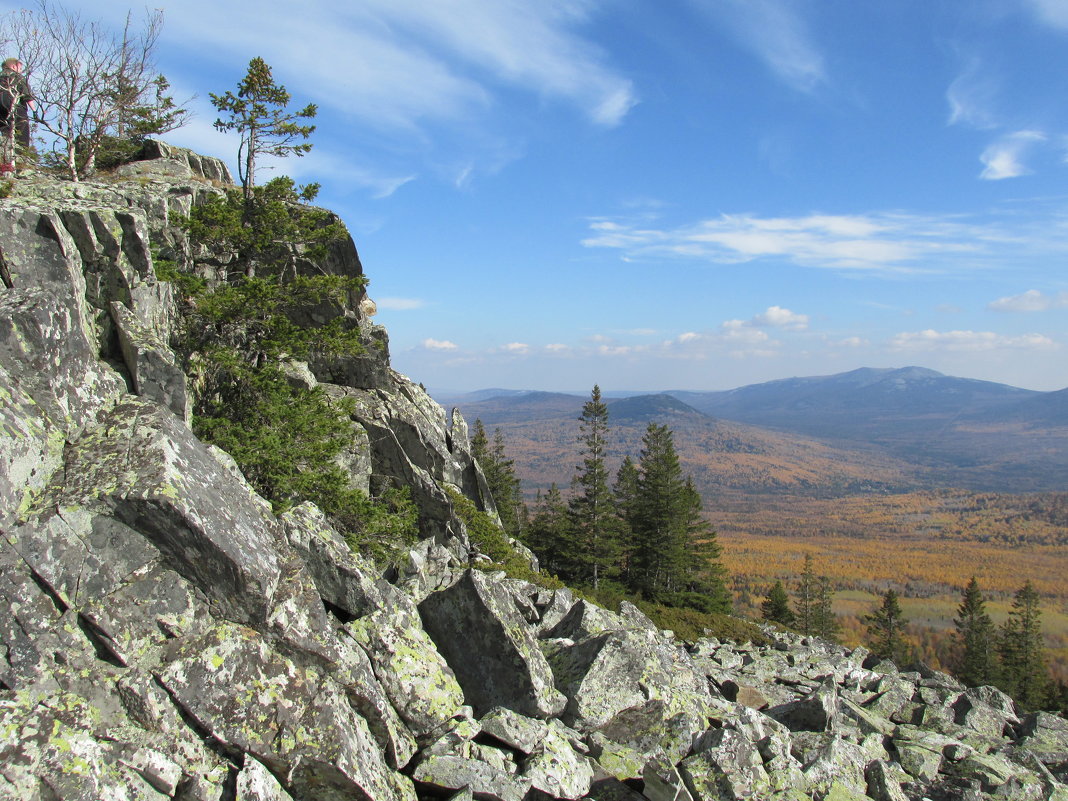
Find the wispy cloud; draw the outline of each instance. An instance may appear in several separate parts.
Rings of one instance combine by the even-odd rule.
[[[760,58],[777,77],[796,90],[810,93],[827,80],[822,56],[814,44],[805,22],[797,13],[797,4],[779,0],[691,0],[692,4],[716,24],[728,26],[738,41]]]
[[[988,180],[1000,180],[1017,177],[1032,173],[1023,160],[1035,145],[1046,141],[1046,135],[1040,131],[1022,130],[1002,137],[987,147],[979,158],[985,166],[979,177]]]
[[[1062,0],[1025,0],[1025,5],[1030,7],[1040,21],[1053,27],[1068,31],[1068,4]]]
[[[994,311],[1027,313],[1032,312],[1040,312],[1060,308],[1068,308],[1068,291],[1062,291],[1052,295],[1047,295],[1038,290],[1030,289],[1018,295],[1002,297],[988,304],[987,308]]]
[[[994,110],[997,96],[1000,89],[998,81],[978,56],[971,55],[966,60],[960,73],[949,86],[946,92],[946,99],[950,110],[948,124],[961,124],[980,129],[988,129],[996,127],[998,123],[997,116]]]
[[[458,345],[451,341],[445,340],[439,340],[431,338],[426,338],[421,343],[422,347],[427,350],[438,351],[454,351],[458,350]]]
[[[538,96],[573,104],[597,124],[617,125],[637,100],[632,83],[609,64],[606,55],[577,29],[601,4],[588,0],[530,3],[513,0],[442,0],[419,4],[386,0],[366,0],[358,4],[308,0],[295,15],[292,5],[278,0],[231,0],[225,3],[187,0],[168,9],[166,36],[196,42],[205,55],[238,54],[245,59],[257,54],[271,54],[271,64],[294,65],[285,78],[288,88],[314,93],[316,101],[377,125],[416,128],[425,118],[460,119],[493,103],[500,87],[517,87]]]
[[[1045,351],[1057,349],[1059,345],[1047,335],[1036,333],[1013,336],[987,331],[954,330],[950,331],[939,331],[928,329],[915,332],[903,332],[896,335],[888,343],[891,350],[928,352],[933,351],[956,351],[979,352],[1002,350],[1036,350]]]
[[[862,215],[818,215],[764,218],[746,214],[727,215],[674,228],[659,228],[622,219],[599,218],[589,223],[592,235],[581,242],[586,247],[621,249],[627,258],[685,258],[721,263],[736,263],[771,258],[783,259],[803,266],[851,270],[898,271],[932,269],[931,264],[952,254],[975,254],[983,241],[992,239],[996,234],[978,226],[967,226],[956,220],[886,213]]]

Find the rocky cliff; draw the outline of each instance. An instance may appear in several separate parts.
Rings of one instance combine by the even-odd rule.
[[[1047,714],[1024,714],[993,688],[967,689],[935,671],[904,672],[865,653],[769,631],[766,644],[680,643],[629,605],[610,613],[572,595],[470,567],[470,546],[447,490],[461,493],[492,514],[484,478],[470,454],[463,418],[446,414],[419,387],[389,368],[386,333],[372,322],[373,303],[363,296],[342,310],[378,348],[343,364],[298,366],[302,380],[352,398],[357,435],[347,460],[354,484],[368,488],[383,480],[408,487],[419,508],[422,539],[388,580],[352,551],[317,508],[305,503],[276,517],[227,455],[192,435],[188,381],[169,345],[176,316],[172,287],[156,277],[152,252],[177,236],[171,220],[229,179],[221,162],[160,145],[149,160],[125,167],[108,182],[73,184],[22,176],[0,208],[0,795],[14,799],[155,799],[273,801],[596,798],[641,801],[736,799],[1068,799],[1068,722]],[[325,268],[349,276],[363,271],[351,241],[330,252]]]

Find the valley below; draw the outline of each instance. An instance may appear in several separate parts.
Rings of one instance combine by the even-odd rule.
[[[1034,393],[907,368],[901,371],[859,371],[847,382],[842,376],[772,383],[725,393],[666,393],[610,399],[607,463],[612,478],[625,456],[638,457],[645,428],[651,421],[671,427],[683,472],[691,475],[704,501],[705,514],[718,535],[739,614],[759,618],[760,603],[776,579],[792,590],[807,553],[813,557],[816,572],[831,579],[844,642],[857,645],[864,636],[863,619],[889,587],[899,593],[916,655],[936,667],[948,667],[955,655],[954,621],[963,588],[973,574],[979,580],[995,624],[1006,619],[1015,592],[1029,579],[1041,596],[1043,626],[1053,677],[1068,683],[1068,492],[1068,428],[1061,393]],[[441,400],[459,407],[471,425],[478,419],[491,437],[498,429],[532,511],[553,483],[566,494],[581,459],[577,419],[585,398],[575,394],[528,392]],[[808,399],[798,399],[800,384]],[[745,419],[724,419],[713,412]]]

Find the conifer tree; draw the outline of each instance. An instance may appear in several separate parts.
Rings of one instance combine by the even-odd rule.
[[[888,589],[883,597],[882,605],[863,618],[867,626],[870,647],[874,654],[899,664],[903,662],[907,655],[907,646],[903,638],[903,633],[906,622],[902,612],[896,592],[892,589]]]
[[[305,141],[316,128],[300,122],[316,117],[317,109],[316,104],[309,104],[299,111],[290,111],[288,107],[291,96],[282,85],[275,83],[271,69],[262,58],[256,57],[250,61],[246,75],[239,83],[237,94],[229,91],[221,95],[210,94],[211,102],[219,112],[227,116],[215,120],[214,127],[221,131],[236,131],[241,136],[238,157],[239,177],[247,200],[251,199],[259,156],[268,155],[282,157],[290,155],[302,156],[311,150],[311,144]]]
[[[955,621],[956,633],[962,650],[955,671],[957,678],[969,686],[989,685],[995,683],[997,673],[995,631],[994,624],[985,610],[985,601],[977,580],[973,575],[964,591]]]
[[[488,437],[481,419],[476,419],[471,440],[471,452],[482,468],[491,495],[505,532],[512,537],[520,537],[527,513],[522,498],[521,482],[515,474],[514,461],[506,456],[503,433],[499,428],[495,429],[492,443]]]
[[[802,634],[809,635],[813,634],[818,584],[813,565],[813,559],[811,553],[806,553],[802,572],[798,582],[795,596],[796,618],[796,627]]]
[[[567,505],[554,482],[544,497],[540,499],[534,515],[527,529],[527,542],[538,557],[542,569],[555,575],[566,571],[565,561],[571,532]]]
[[[761,615],[763,619],[779,623],[786,626],[791,626],[795,620],[795,616],[789,605],[789,598],[781,580],[777,580],[771,588],[761,606]]]
[[[572,558],[579,580],[590,582],[595,590],[608,570],[615,565],[618,557],[618,542],[612,493],[609,488],[606,461],[606,440],[608,429],[608,407],[602,400],[599,386],[594,385],[590,400],[585,403],[580,418],[580,440],[583,450],[583,459],[573,480],[575,495],[569,500],[574,536]]]
[[[837,642],[841,627],[832,607],[834,592],[830,580],[824,576],[820,576],[817,580],[815,602],[812,609],[812,634],[830,642]]]
[[[687,476],[682,495],[682,508],[686,553],[682,565],[683,591],[691,596],[684,604],[707,612],[726,613],[730,611],[731,600],[726,581],[726,571],[720,560],[722,551],[716,534],[704,516],[703,503],[691,476]]]
[[[631,457],[626,455],[618,470],[612,490],[616,513],[619,523],[618,535],[619,543],[619,556],[618,561],[621,581],[626,585],[630,584],[635,553],[634,523],[637,501],[639,475],[637,467]]]
[[[1049,678],[1046,667],[1040,621],[1041,613],[1038,593],[1028,580],[1015,595],[1011,611],[1001,630],[999,644],[1002,672],[1002,688],[1027,709],[1039,709],[1048,698]]]
[[[722,566],[718,563],[719,547],[701,512],[701,500],[691,481],[683,478],[671,431],[667,426],[650,423],[643,439],[643,447],[638,465],[638,479],[633,518],[634,536],[634,557],[629,588],[649,598],[675,602],[709,611],[726,611],[729,607]]]

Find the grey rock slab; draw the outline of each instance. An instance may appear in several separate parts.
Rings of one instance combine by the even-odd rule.
[[[837,685],[831,680],[827,680],[811,693],[802,699],[773,707],[766,710],[768,716],[781,722],[793,731],[828,731],[835,728],[841,713]]]
[[[721,798],[734,799],[756,798],[766,793],[769,787],[769,778],[760,755],[754,743],[742,732],[720,728],[702,740],[700,752],[679,762],[679,769],[693,797],[698,801],[714,801]]]
[[[281,573],[278,547],[283,539],[268,505],[244,483],[236,480],[181,421],[155,404],[132,398],[104,412],[67,448],[64,470],[53,478],[46,499],[54,505],[79,505],[112,515],[147,538],[163,555],[169,566],[199,588],[233,620],[250,622],[266,620]]]
[[[584,797],[590,789],[594,776],[594,770],[590,761],[585,755],[577,753],[571,745],[566,732],[553,721],[548,727],[540,743],[523,763],[521,775],[529,779],[533,787],[555,798],[576,799]]]
[[[604,728],[620,715],[633,719],[646,729],[649,714],[666,721],[682,713],[704,718],[711,712],[711,700],[706,679],[695,670],[687,653],[648,631],[631,629],[603,632],[573,643],[569,640],[544,641],[558,686],[569,700],[562,719],[574,728],[585,731]],[[695,733],[707,727],[700,724]]]
[[[510,773],[479,760],[449,755],[431,755],[417,763],[411,777],[418,783],[438,790],[459,791],[466,787],[470,788],[474,798],[491,801],[522,801],[531,786],[530,780]]]
[[[346,625],[345,631],[355,640],[368,656],[376,677],[396,710],[417,739],[423,739],[458,714],[465,703],[464,694],[452,670],[423,627],[414,603],[405,596],[394,591],[394,605],[389,609],[378,609]]]
[[[527,755],[533,753],[548,734],[549,728],[545,721],[528,717],[503,707],[496,707],[481,717],[479,721],[482,731],[511,747]]]
[[[340,687],[315,670],[297,665],[272,650],[268,642],[251,630],[226,623],[201,638],[178,641],[172,646],[169,662],[156,676],[186,713],[220,741],[250,753],[282,780],[287,792],[297,797],[310,795],[323,801],[339,801],[353,797],[379,801],[414,801],[414,788],[386,764],[379,743],[374,739],[365,720],[356,713]]]
[[[508,590],[492,582],[473,568],[449,588],[430,595],[418,606],[425,628],[454,672],[467,700],[479,714],[498,706],[503,706],[530,717],[545,718],[559,715],[567,701],[554,687],[553,674],[529,627],[520,615]]]

